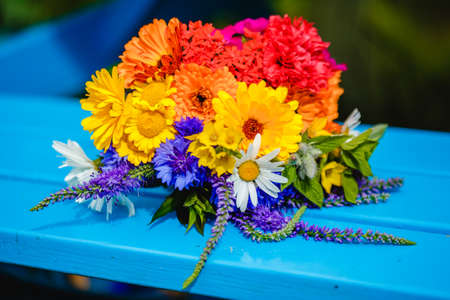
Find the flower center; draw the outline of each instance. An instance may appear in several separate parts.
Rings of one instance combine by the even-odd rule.
[[[245,181],[251,181],[255,180],[258,176],[260,172],[259,171],[259,167],[257,163],[251,160],[248,160],[243,163],[239,166],[238,171],[240,178]]]
[[[160,76],[174,74],[177,68],[177,63],[174,57],[170,55],[162,55],[161,59],[159,60],[157,65],[160,70],[161,73]]]
[[[160,134],[166,127],[166,121],[164,117],[160,112],[154,111],[148,111],[141,114],[138,118],[137,123],[138,131],[143,135],[148,138],[152,138]]]
[[[165,91],[166,91],[165,83],[159,82],[153,82],[145,88],[142,92],[141,98],[153,106],[157,104],[160,100],[166,97]]]
[[[212,97],[213,96],[210,90],[206,88],[202,87],[192,94],[191,99],[194,101],[196,101],[201,105],[206,101],[210,100]]]
[[[256,120],[252,118],[249,118],[244,124],[242,128],[243,132],[247,139],[253,140],[255,136],[259,133],[262,134],[264,127],[264,125]]]

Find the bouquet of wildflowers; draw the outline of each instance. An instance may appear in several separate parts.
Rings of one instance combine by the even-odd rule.
[[[31,209],[37,211],[53,203],[70,199],[80,203],[89,202],[89,208],[100,212],[105,207],[107,219],[115,204],[126,206],[130,216],[135,214],[134,203],[126,196],[140,188],[162,186],[170,190],[170,194],[155,212],[151,221],[175,212],[181,224],[189,230],[194,227],[201,235],[208,219],[215,219],[210,238],[193,273],[184,283],[184,288],[195,280],[229,222],[238,227],[245,236],[259,242],[276,241],[297,236],[339,243],[365,242],[410,245],[415,243],[384,233],[358,230],[318,227],[299,220],[307,208],[316,209],[324,207],[347,206],[385,201],[391,192],[402,185],[402,179],[394,178],[383,180],[374,178],[368,161],[384,132],[387,125],[378,125],[361,133],[354,130],[360,124],[360,113],[356,109],[342,125],[335,122],[338,115],[338,100],[344,90],[339,86],[341,74],[347,66],[337,63],[328,52],[329,43],[323,41],[312,24],[301,18],[272,16],[268,19],[246,19],[221,30],[200,21],[184,24],[174,17],[168,23],[157,19],[141,28],[137,37],[133,37],[126,45],[119,64],[110,71],[102,68],[86,84],[86,97],[80,101],[82,108],[92,114],[82,121],[83,128],[89,131],[97,149],[101,151],[98,159],[90,160],[75,141],[54,142],[53,148],[67,158],[62,167],[69,166],[73,168],[65,179],[69,186],[51,195]]]

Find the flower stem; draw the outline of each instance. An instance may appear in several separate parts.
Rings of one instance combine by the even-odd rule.
[[[222,236],[224,232],[229,219],[230,215],[231,208],[233,204],[233,200],[230,195],[231,188],[225,179],[219,178],[213,186],[218,197],[216,217],[215,223],[211,230],[212,232],[211,236],[208,240],[202,254],[201,253],[200,259],[196,265],[193,272],[184,282],[182,288],[186,289],[199,275],[204,266],[208,256],[215,247]]]
[[[296,225],[305,211],[307,207],[303,205],[295,214],[292,218],[286,225],[286,226],[279,230],[275,231],[271,233],[265,233],[250,224],[239,218],[234,218],[235,223],[237,224],[245,235],[258,242],[265,241],[263,242],[280,241],[289,237],[292,235],[296,228]]]

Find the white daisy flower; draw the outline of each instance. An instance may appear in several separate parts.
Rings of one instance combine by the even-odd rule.
[[[347,118],[344,122],[343,126],[341,128],[341,132],[343,133],[347,133],[354,136],[358,136],[359,135],[359,131],[355,130],[356,127],[360,125],[361,121],[360,122],[361,116],[361,115],[358,109],[356,107]]]
[[[68,167],[72,167],[72,169],[69,173],[64,179],[71,186],[89,181],[91,177],[97,175],[97,172],[94,165],[93,161],[89,159],[83,150],[76,141],[67,140],[67,144],[57,141],[53,141],[52,146],[54,150],[63,155],[66,159],[59,168]]]
[[[68,140],[67,144],[57,141],[53,141],[52,147],[66,159],[59,168],[68,167],[72,167],[72,169],[64,179],[68,184],[70,186],[76,185],[88,182],[92,178],[96,176],[98,172],[93,161],[89,159],[78,143],[74,141]],[[130,217],[135,215],[135,208],[133,202],[121,193],[117,197],[118,203],[127,207]],[[106,200],[100,197],[92,199],[88,207],[93,210],[100,212],[101,211]],[[109,216],[112,212],[113,199],[109,201],[107,201],[106,214],[106,219],[109,220]],[[82,197],[75,199],[76,203],[83,203],[88,200]]]
[[[257,134],[254,139],[253,143],[250,144],[246,153],[241,151],[242,157],[236,161],[234,168],[233,173],[228,180],[233,183],[234,196],[236,197],[236,206],[243,212],[246,210],[249,196],[253,206],[257,207],[258,201],[256,186],[272,197],[277,198],[280,189],[272,182],[279,183],[286,183],[288,180],[284,177],[273,172],[282,172],[284,168],[280,166],[285,162],[270,162],[279,154],[280,149],[275,150],[266,155],[256,159],[261,143],[261,135]]]

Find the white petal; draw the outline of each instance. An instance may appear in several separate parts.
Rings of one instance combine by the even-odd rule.
[[[255,180],[255,181],[259,188],[265,192],[267,194],[273,197],[273,198],[277,198],[278,195],[272,191],[267,188],[264,184],[259,177]]]
[[[85,168],[89,168],[94,166],[92,161],[86,155],[80,146],[75,141],[68,140],[67,144],[57,141],[53,141],[52,147],[58,152],[63,155],[66,159],[60,167],[70,166],[73,167]]]
[[[270,181],[270,179],[261,174],[259,177],[262,183],[270,190],[276,193],[280,192],[279,188]]]
[[[258,198],[257,196],[255,184],[253,182],[249,182],[248,185],[250,198],[252,203],[254,207],[256,207],[258,203]]]
[[[268,178],[270,181],[280,183],[284,183],[288,182],[288,179],[286,177],[276,174],[270,172],[265,170],[262,170],[261,173],[264,177]]]
[[[260,169],[269,171],[274,172],[282,172],[284,169],[284,167],[281,167],[276,164],[268,162],[264,163],[259,164]],[[279,163],[284,163],[282,162],[281,162]]]
[[[113,213],[112,212],[113,199],[109,199],[111,200],[107,201],[106,215],[106,219],[109,220],[109,215]]]
[[[255,137],[253,141],[250,145],[247,151],[247,155],[248,155],[250,159],[255,160],[258,153],[260,149],[261,141],[261,135],[258,133]]]
[[[135,207],[133,202],[127,197],[122,194],[119,194],[117,197],[119,201],[119,203],[127,207],[128,209],[129,214],[128,216],[130,217],[135,215]]]
[[[246,210],[248,201],[249,193],[248,185],[247,182],[240,181],[239,188],[237,196],[237,207],[243,212]]]
[[[280,150],[279,148],[278,148],[267,154],[261,157],[256,160],[258,162],[269,162],[273,159],[279,154]]]
[[[347,118],[344,122],[343,126],[341,128],[341,132],[343,132],[343,133],[348,129],[351,131],[355,129],[356,127],[360,125],[361,114],[357,108],[355,108]]]
[[[90,203],[88,207],[93,210],[100,212],[102,209],[105,199],[103,198],[94,198]]]

